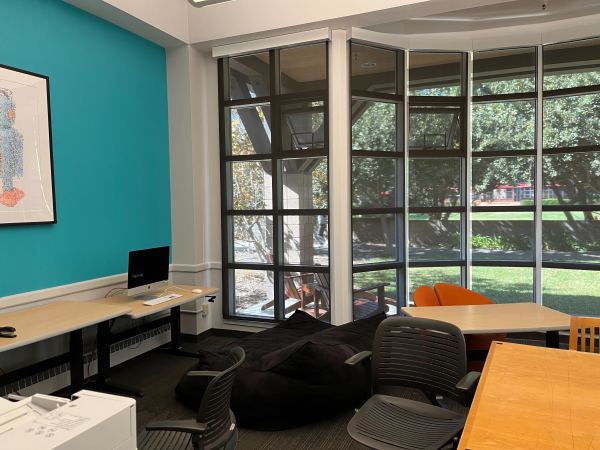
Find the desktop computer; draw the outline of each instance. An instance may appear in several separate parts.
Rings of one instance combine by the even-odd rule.
[[[129,252],[128,273],[128,288],[127,295],[138,299],[149,300],[160,297],[169,277],[169,264],[170,246],[138,250]]]

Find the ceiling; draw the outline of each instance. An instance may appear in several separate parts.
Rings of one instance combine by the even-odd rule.
[[[540,23],[600,13],[600,0],[513,0],[495,4],[418,17],[412,17],[398,21],[366,27],[371,30],[386,33],[409,34],[440,33],[482,30],[510,26]]]

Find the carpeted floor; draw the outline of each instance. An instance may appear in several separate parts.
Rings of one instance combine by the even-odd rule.
[[[140,448],[151,450],[191,450],[188,436],[181,437],[179,446],[158,441],[150,445],[142,445],[153,437],[145,434],[144,427],[147,422],[155,420],[182,419],[192,419],[196,411],[189,410],[175,399],[174,388],[180,378],[194,363],[193,358],[171,355],[154,351],[141,356],[114,368],[112,377],[115,381],[140,387],[144,390],[145,396],[137,399],[137,427],[140,434]],[[367,448],[355,443],[346,432],[346,425],[354,413],[352,410],[333,418],[299,428],[275,432],[262,432],[240,428],[237,450],[307,450],[318,449],[361,450]],[[235,338],[209,337],[196,344],[187,344],[189,350],[193,350],[195,345],[204,349],[215,349],[234,341]],[[418,400],[427,401],[422,393],[407,389],[406,397]]]
[[[193,359],[159,352],[150,352],[114,368],[112,377],[115,381],[140,387],[144,390],[145,396],[137,399],[137,427],[142,441],[145,436],[144,427],[147,422],[154,420],[179,419],[192,419],[195,412],[180,404],[175,397],[174,388],[181,375],[187,371],[194,363]],[[329,420],[298,428],[276,432],[261,432],[241,428],[237,449],[242,450],[293,450],[324,449],[357,450],[366,448],[353,442],[347,434],[346,426],[354,411],[353,410]],[[198,344],[204,349],[217,348],[232,342],[232,338],[208,337]],[[159,443],[154,448],[167,450],[176,450],[170,446],[164,446]],[[191,448],[186,440],[181,448]]]

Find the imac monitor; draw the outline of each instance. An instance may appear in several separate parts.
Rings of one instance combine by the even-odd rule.
[[[147,299],[156,298],[161,296],[154,291],[159,290],[168,281],[169,273],[169,256],[170,248],[166,246],[162,247],[133,251],[129,252],[128,269],[128,296],[133,297]]]

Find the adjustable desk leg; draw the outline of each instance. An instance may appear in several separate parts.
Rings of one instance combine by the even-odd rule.
[[[110,377],[110,329],[109,322],[105,321],[98,324],[97,338],[98,370],[97,380],[94,384],[94,388],[104,392],[140,397],[144,395],[143,390],[133,387],[127,386],[113,382]]]
[[[546,331],[546,347],[553,348],[559,348],[559,332],[557,331]]]
[[[171,341],[168,346],[162,347],[159,350],[178,356],[183,356],[197,358],[199,353],[184,350],[181,346],[181,320],[180,316],[181,310],[180,306],[170,308]]]
[[[81,329],[75,330],[70,333],[70,367],[71,389],[71,395],[82,389],[84,381],[84,373],[83,368],[84,364],[83,351],[83,334]]]

